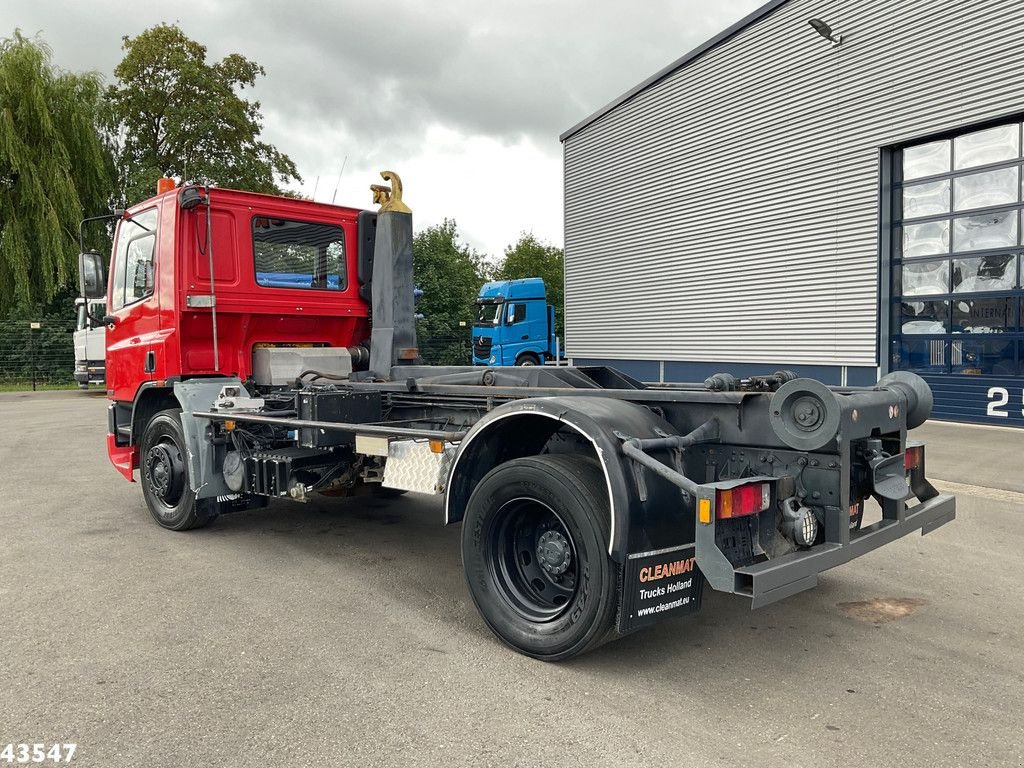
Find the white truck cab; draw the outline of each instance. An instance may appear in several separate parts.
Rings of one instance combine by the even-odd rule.
[[[105,379],[105,326],[93,319],[103,317],[106,313],[106,304],[104,300],[86,300],[82,298],[76,298],[77,320],[73,340],[75,355],[75,365],[74,376],[81,389],[88,389],[90,383],[103,383]]]

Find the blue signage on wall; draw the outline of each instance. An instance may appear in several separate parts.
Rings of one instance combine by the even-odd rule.
[[[984,423],[1008,426],[1024,427],[1024,378],[963,375],[934,375],[922,374],[932,389],[935,399],[932,417],[938,419]]]

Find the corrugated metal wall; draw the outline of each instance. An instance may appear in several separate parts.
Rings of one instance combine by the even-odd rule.
[[[1014,0],[847,0],[831,2],[792,0],[565,140],[566,349],[573,357],[875,366],[877,345],[879,149],[929,134],[1024,111],[1024,4]],[[824,18],[845,40],[835,49],[807,25],[809,17]]]

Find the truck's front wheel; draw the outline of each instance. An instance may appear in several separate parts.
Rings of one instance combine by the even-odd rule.
[[[488,626],[501,640],[519,652],[548,662],[568,659],[597,646],[611,636],[617,605],[618,568],[607,554],[609,534],[609,504],[603,493],[605,484],[596,461],[576,456],[549,455],[512,460],[490,471],[477,486],[468,502],[463,525],[462,550],[465,573],[472,598]]]
[[[168,409],[155,414],[145,428],[141,444],[141,482],[147,507],[158,524],[167,529],[181,531],[201,527],[212,521],[217,515],[217,503],[215,499],[196,499],[195,493],[190,487],[184,435],[182,430],[180,409]]]

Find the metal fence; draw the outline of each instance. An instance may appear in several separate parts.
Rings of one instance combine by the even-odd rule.
[[[35,386],[73,386],[74,357],[72,329],[65,318],[44,318],[38,321],[21,320],[13,321],[0,321],[0,386],[30,387]],[[447,334],[419,334],[419,346],[424,362],[431,365],[468,365],[472,363],[470,330],[466,328]]]
[[[0,385],[30,386],[73,386],[74,356],[72,330],[64,318],[44,318],[37,321],[23,320],[12,320],[0,321]]]
[[[461,328],[458,332],[446,334],[427,334],[421,331],[418,335],[418,343],[421,356],[427,365],[472,365],[472,346],[470,328]]]

